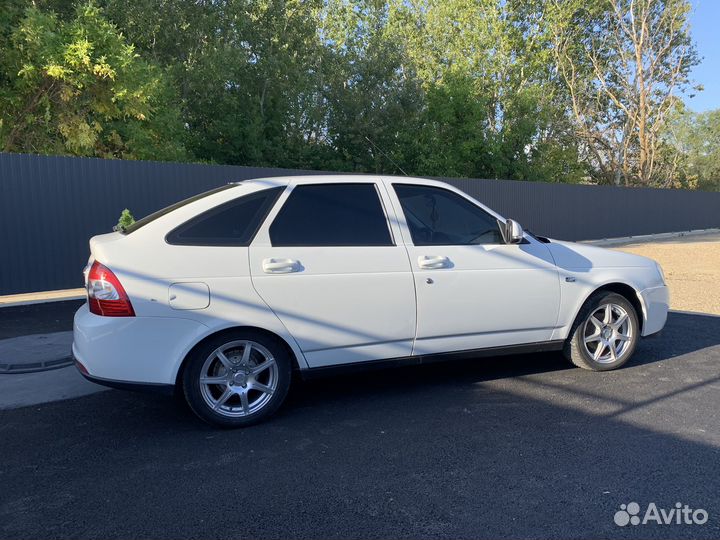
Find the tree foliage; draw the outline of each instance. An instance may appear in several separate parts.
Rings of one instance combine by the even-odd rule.
[[[663,133],[660,147],[659,182],[662,187],[676,187],[720,191],[720,109],[699,113],[688,111],[681,107],[671,114],[668,128]]]
[[[688,25],[689,3],[684,0],[606,0],[589,5],[581,0],[551,0],[548,4],[548,21],[556,63],[564,83],[569,91],[571,111],[578,135],[583,142],[595,176],[598,180],[617,183],[651,185],[656,177],[657,155],[662,131],[667,126],[668,116],[678,101],[678,93],[690,89],[690,69],[699,62],[691,40]]]
[[[0,143],[4,150],[148,159],[186,159],[237,164],[348,171],[550,181],[700,187],[716,185],[704,179],[717,174],[717,153],[703,146],[694,129],[712,134],[712,121],[684,110],[681,97],[692,89],[690,70],[698,61],[688,30],[688,0],[275,0],[76,0],[36,0],[28,7],[23,0],[0,0],[4,4],[0,20]]]
[[[182,144],[177,141],[182,130],[181,117],[173,108],[173,89],[166,82],[161,69],[141,58],[112,23],[107,20],[99,8],[91,4],[78,6],[65,21],[55,13],[31,6],[22,12],[15,10],[16,21],[4,36],[0,96],[1,134],[3,151],[18,151],[148,159],[182,159],[185,155]]]

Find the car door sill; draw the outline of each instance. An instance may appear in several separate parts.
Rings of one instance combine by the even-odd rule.
[[[549,341],[498,347],[492,347],[423,355],[410,356],[394,358],[316,367],[300,370],[300,374],[303,379],[310,379],[332,375],[392,367],[396,367],[465,359],[507,355],[545,352],[563,350],[564,339]]]

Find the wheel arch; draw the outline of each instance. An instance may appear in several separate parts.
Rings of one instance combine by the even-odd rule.
[[[622,296],[628,300],[636,311],[637,316],[640,329],[640,333],[642,333],[645,316],[645,309],[639,292],[635,287],[623,282],[611,282],[602,285],[591,291],[583,300],[577,308],[573,321],[576,321],[578,315],[591,296],[601,291],[606,291],[613,292]]]
[[[278,341],[285,349],[290,356],[294,370],[301,370],[300,362],[296,353],[286,339],[276,333],[266,329],[249,325],[239,325],[218,330],[205,336],[192,346],[184,356],[177,370],[175,378],[175,387],[178,388],[182,381],[183,373],[189,359],[195,351],[208,341],[222,335],[226,334],[230,335],[238,331],[251,331],[259,333],[271,339]]]

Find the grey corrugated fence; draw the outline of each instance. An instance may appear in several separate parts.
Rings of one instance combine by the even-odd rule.
[[[78,287],[82,285],[81,271],[88,256],[88,239],[93,235],[110,231],[125,207],[139,217],[187,197],[227,182],[259,177],[293,174],[314,174],[307,171],[230,166],[126,161],[0,153],[0,295]],[[498,180],[444,179],[507,216],[515,218],[524,226],[537,233],[568,240],[593,239],[720,227],[720,193],[569,185]]]

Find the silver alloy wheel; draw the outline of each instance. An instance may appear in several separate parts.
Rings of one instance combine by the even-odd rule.
[[[244,417],[259,411],[269,402],[277,388],[279,376],[278,366],[271,352],[256,341],[240,340],[227,343],[218,348],[207,357],[200,372],[200,388],[202,397],[211,410],[228,417]]]
[[[608,303],[600,306],[591,313],[584,324],[583,341],[585,349],[594,361],[605,364],[613,363],[621,359],[627,352],[631,346],[634,330],[631,319],[627,312],[622,306],[612,303]]]

